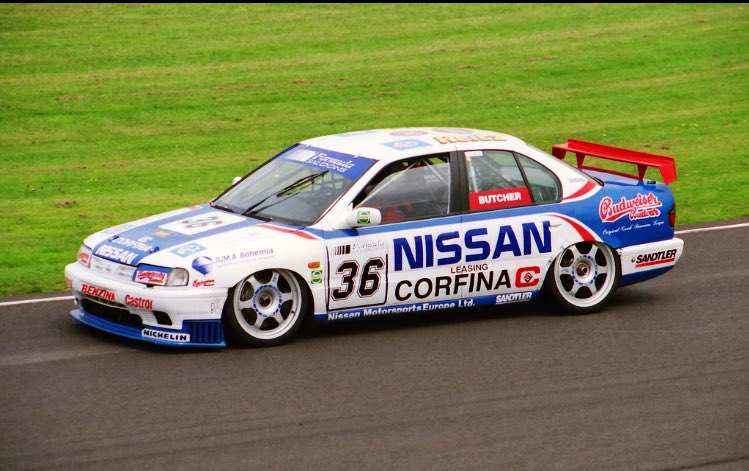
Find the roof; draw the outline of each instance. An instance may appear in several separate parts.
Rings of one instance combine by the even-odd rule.
[[[318,137],[302,141],[303,144],[338,152],[380,160],[389,160],[427,154],[463,150],[497,148],[497,143],[503,143],[502,148],[524,146],[523,141],[512,136],[491,131],[463,128],[437,127],[420,127],[418,128],[400,128],[357,131]]]

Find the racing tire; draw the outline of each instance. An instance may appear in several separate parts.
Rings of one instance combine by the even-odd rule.
[[[546,284],[551,296],[564,311],[571,314],[589,314],[600,310],[609,302],[619,284],[621,273],[619,257],[608,245],[596,242],[580,242],[564,249],[554,261],[553,266],[549,271]]]
[[[295,274],[285,270],[270,269],[257,272],[245,278],[229,291],[223,314],[227,337],[230,343],[256,347],[266,347],[282,344],[294,336],[304,322],[307,303],[307,294],[305,288]]]

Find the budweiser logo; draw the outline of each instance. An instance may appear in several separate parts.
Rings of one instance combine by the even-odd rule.
[[[646,195],[640,193],[634,198],[629,200],[623,197],[616,203],[609,197],[603,198],[599,205],[599,216],[603,222],[613,222],[618,220],[627,215],[630,221],[656,217],[662,213],[657,208],[663,206],[660,201],[652,192]]]

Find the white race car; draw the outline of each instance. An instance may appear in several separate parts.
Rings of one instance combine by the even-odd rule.
[[[506,134],[465,128],[409,128],[351,132],[306,140],[287,149],[257,168],[209,203],[165,213],[101,231],[86,238],[76,261],[64,269],[77,306],[70,315],[87,325],[119,335],[160,344],[183,346],[226,346],[226,340],[253,346],[277,345],[295,335],[305,318],[330,321],[529,301],[545,288],[564,310],[585,314],[600,309],[612,296],[616,288],[652,278],[672,268],[683,252],[683,241],[673,236],[676,213],[673,195],[667,186],[644,178],[647,167],[657,167],[666,185],[676,178],[674,159],[574,140],[553,147],[552,156]],[[630,175],[585,165],[586,156],[632,163],[638,174]],[[567,151],[576,155],[578,169],[562,161]]]

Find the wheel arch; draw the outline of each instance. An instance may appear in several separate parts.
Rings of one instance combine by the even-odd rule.
[[[579,241],[570,244],[558,252],[547,269],[541,291],[546,298],[555,300],[558,306],[568,313],[573,314],[587,314],[596,312],[604,308],[610,301],[617,288],[621,286],[621,278],[622,274],[620,254],[618,250],[605,242],[599,241]],[[598,301],[591,305],[587,305],[584,301],[576,305],[574,301],[570,301],[569,294],[565,296],[560,289],[557,273],[558,266],[568,250],[576,248],[582,244],[592,244],[592,248],[599,245],[605,249],[601,256],[606,257],[605,251],[609,253],[613,267],[613,273],[608,272],[607,278],[605,282],[606,292]],[[595,285],[595,276],[591,283]],[[585,256],[591,252],[584,252]],[[598,290],[591,295],[595,296]],[[607,285],[610,278],[611,284]]]
[[[312,292],[308,282],[297,270],[272,266],[255,265],[237,280],[235,284],[228,288],[227,297],[223,307],[221,319],[224,326],[226,338],[231,344],[249,346],[271,346],[286,342],[292,337],[314,317],[314,303]],[[234,310],[235,293],[239,289],[243,289],[243,285],[248,278],[268,271],[273,272],[284,272],[295,280],[301,292],[299,322],[297,327],[292,327],[288,336],[285,332],[277,339],[255,340],[248,341],[246,337],[242,339],[243,335],[237,333],[236,329],[230,326],[237,322],[231,318],[236,318]]]

